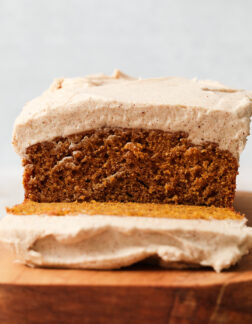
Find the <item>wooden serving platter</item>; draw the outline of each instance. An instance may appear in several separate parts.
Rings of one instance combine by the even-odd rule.
[[[141,264],[123,270],[109,271],[94,271],[43,269],[33,269],[13,262],[13,258],[2,250],[0,261],[0,324],[15,323],[19,324],[28,323],[127,323],[181,323],[185,324],[190,323],[252,323],[252,254],[245,256],[238,266],[218,274],[209,269],[195,270],[166,270]],[[235,208],[246,214],[252,224],[252,193],[244,192],[237,192]]]

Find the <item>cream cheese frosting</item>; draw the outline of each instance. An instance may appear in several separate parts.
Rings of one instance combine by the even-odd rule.
[[[204,142],[210,142],[217,143],[221,149],[230,151],[237,159],[245,146],[246,138],[249,134],[250,117],[252,113],[252,103],[246,91],[232,89],[214,81],[199,81],[195,79],[191,80],[175,77],[144,79],[135,79],[128,76],[117,70],[113,76],[98,75],[69,79],[65,78],[57,79],[49,89],[39,97],[27,103],[15,123],[13,135],[13,144],[16,151],[23,157],[27,148],[34,144],[45,141],[49,141],[59,136],[63,137],[89,130],[104,127],[142,128],[147,129],[157,129],[172,132],[183,131],[188,133],[189,139],[195,144],[200,144]]]
[[[7,215],[0,223],[0,241],[13,249],[16,253],[18,261],[33,266],[96,269],[114,269],[128,266],[142,260],[153,257],[164,267],[171,266],[178,263],[213,267],[218,272],[234,264],[252,248],[252,228],[246,227],[245,221],[221,220],[189,220],[156,218],[107,216],[96,215],[92,216],[85,215],[67,216],[21,216]]]

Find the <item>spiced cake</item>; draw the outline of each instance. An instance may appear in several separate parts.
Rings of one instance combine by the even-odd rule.
[[[178,268],[206,266],[211,267],[218,272],[234,264],[252,248],[252,228],[246,227],[246,220],[243,216],[229,208],[167,204],[151,204],[107,202],[41,203],[26,201],[24,203],[8,209],[9,215],[4,218],[0,224],[0,240],[15,252],[17,260],[30,266],[96,269],[114,269],[128,266],[140,261],[145,260],[169,268]]]
[[[145,259],[154,261],[165,267],[209,266],[219,271],[233,265],[252,248],[252,229],[246,226],[246,218],[233,210],[233,205],[240,154],[244,148],[249,131],[252,103],[248,92],[229,88],[217,82],[192,80],[181,78],[134,79],[116,70],[113,76],[95,75],[82,78],[56,80],[46,92],[26,105],[14,124],[13,145],[23,161],[25,198],[23,203],[7,209],[8,214],[0,223],[0,241],[14,250],[18,261],[33,266],[99,269],[113,269],[123,267]]]
[[[201,81],[179,78],[133,79],[117,71],[112,77],[97,75],[74,79],[59,79],[42,95],[26,104],[15,124],[13,138],[14,147],[23,160],[25,198],[38,202],[109,201],[120,202],[169,203],[226,207],[232,207],[234,198],[240,153],[243,149],[248,135],[252,104],[246,92],[232,89],[212,81]]]

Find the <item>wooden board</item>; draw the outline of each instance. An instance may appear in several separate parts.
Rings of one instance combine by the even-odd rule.
[[[17,324],[30,323],[120,323],[153,323],[215,323],[252,323],[252,254],[244,257],[238,266],[218,274],[209,269],[195,270],[164,270],[145,265],[137,265],[123,270],[111,271],[95,271],[40,269],[32,269],[22,265],[13,263],[13,259],[2,251],[0,263],[0,324],[13,323]],[[235,207],[252,219],[252,193],[238,192]]]

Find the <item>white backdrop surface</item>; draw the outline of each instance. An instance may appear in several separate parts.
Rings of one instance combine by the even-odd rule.
[[[0,145],[1,149],[0,167],[16,167],[20,165],[19,159],[13,151],[11,144],[12,124],[25,102],[38,95],[48,87],[53,78],[63,76],[70,77],[102,72],[111,74],[114,68],[119,68],[130,75],[145,77],[176,75],[190,78],[215,79],[234,87],[252,89],[252,0],[213,0],[208,2],[199,0],[130,0],[126,1],[114,0],[36,0],[0,0]],[[241,168],[251,167],[252,161],[252,138],[250,137],[246,148],[241,158]]]

